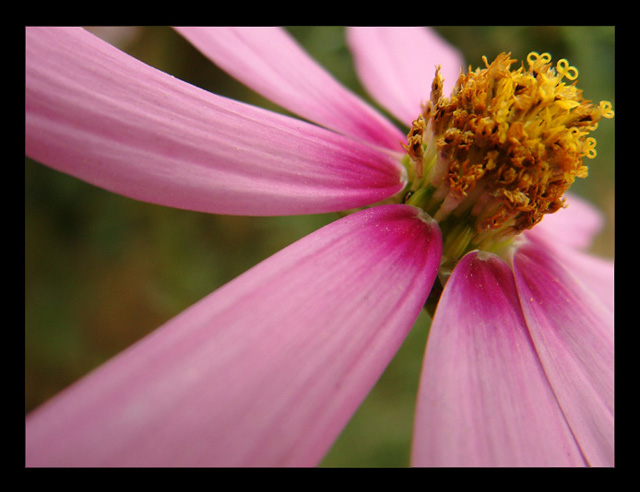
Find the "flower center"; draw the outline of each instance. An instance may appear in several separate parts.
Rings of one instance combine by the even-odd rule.
[[[474,249],[498,252],[521,232],[536,225],[545,214],[555,212],[564,206],[563,194],[577,178],[586,178],[587,170],[582,158],[594,158],[596,141],[587,135],[596,129],[600,118],[613,118],[611,103],[604,101],[597,106],[584,99],[574,83],[579,72],[563,58],[552,66],[550,55],[531,52],[527,58],[528,68],[510,69],[515,60],[503,52],[490,65],[483,56],[486,67],[460,75],[450,98],[442,95],[443,80],[437,68],[430,99],[408,133],[407,154],[403,160],[410,181],[404,191],[403,202],[423,209],[439,222],[444,240],[442,272],[446,277],[463,255]]]

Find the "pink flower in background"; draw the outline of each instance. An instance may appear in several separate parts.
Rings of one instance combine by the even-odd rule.
[[[439,64],[444,86],[434,85],[434,94],[450,94],[462,66],[460,55],[428,29],[347,29],[348,42],[364,86],[393,116],[413,130],[406,135],[324,71],[282,29],[178,28],[179,32],[228,73],[310,123],[216,96],[151,68],[78,28],[28,28],[26,35],[26,154],[43,164],[119,194],[157,204],[218,214],[267,216],[359,210],[299,240],[216,291],[26,416],[26,462],[28,466],[314,466],[319,462],[391,360],[426,303],[434,283],[445,285],[432,322],[417,402],[412,460],[415,466],[613,466],[613,264],[582,252],[601,225],[599,215],[577,198],[532,229],[519,221],[538,222],[537,210],[558,208],[561,192],[584,171],[573,157],[592,156],[592,120],[611,116],[608,106],[590,107],[558,79],[573,77],[572,67],[558,63],[552,98],[533,126],[520,126],[496,119],[495,130],[485,132],[486,119],[464,121],[479,139],[472,142],[449,119],[469,98],[439,98],[425,94]],[[509,62],[495,60],[473,83],[486,82],[502,104],[500,85],[522,76],[515,113],[539,92],[531,74],[507,76]],[[560,174],[536,173],[526,163],[540,160],[532,135],[553,120],[553,133]],[[524,170],[515,178],[502,165],[499,143]],[[482,169],[469,165],[471,145],[486,150]],[[482,221],[493,227],[468,237],[470,230]],[[548,65],[544,55],[530,59],[531,66]],[[575,131],[562,133],[557,129],[572,126],[579,111]]]

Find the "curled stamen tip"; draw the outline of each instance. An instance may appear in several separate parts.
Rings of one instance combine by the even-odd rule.
[[[579,74],[577,68],[573,67],[569,63],[566,59],[561,59],[556,63],[556,68],[559,75],[566,78],[570,80],[576,80]]]
[[[549,63],[552,59],[551,55],[547,52],[540,54],[538,52],[532,51],[527,56],[527,62],[528,62],[530,66],[539,61],[540,62],[544,64]]]
[[[595,138],[591,137],[590,137],[585,140],[584,144],[584,148],[583,152],[584,152],[586,157],[590,159],[591,159],[595,158],[597,154],[596,147],[596,142]]]
[[[612,108],[612,104],[608,101],[601,101],[599,105],[600,110],[603,118],[610,119],[614,117],[614,112]]]

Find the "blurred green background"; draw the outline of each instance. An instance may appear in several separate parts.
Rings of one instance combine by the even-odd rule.
[[[25,169],[25,408],[27,412],[204,296],[287,245],[337,218],[333,215],[263,218],[216,216],[146,204],[109,193],[52,170],[26,158]],[[408,465],[415,396],[429,323],[429,317],[422,314],[399,353],[324,460],[322,466],[401,467]],[[474,67],[482,65],[482,54],[491,59],[504,50],[521,60],[531,51],[550,52],[555,60],[565,58],[580,70],[579,85],[587,99],[612,101],[614,108],[615,32],[614,27],[486,27],[437,27],[438,31],[464,54],[467,63]],[[100,28],[93,31],[146,63],[210,91],[278,111],[278,107],[241,86],[198,53],[185,40],[168,27]],[[603,121],[595,135],[598,141],[598,157],[588,163],[591,177],[576,183],[572,190],[596,203],[607,217],[606,227],[594,243],[593,253],[614,258],[614,120]],[[341,27],[293,27],[289,30],[316,59],[342,82],[371,102],[358,83]]]

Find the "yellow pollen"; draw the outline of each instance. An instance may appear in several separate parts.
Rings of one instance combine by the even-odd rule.
[[[587,168],[583,163],[583,158],[593,159],[596,155],[596,140],[588,135],[596,129],[599,119],[614,117],[611,103],[604,101],[596,104],[584,99],[576,84],[579,71],[563,58],[554,65],[550,54],[531,52],[517,70],[511,68],[516,61],[503,52],[490,64],[484,56],[485,68],[460,74],[450,98],[442,94],[443,81],[438,67],[432,86],[431,97],[408,133],[406,149],[408,156],[406,163],[410,181],[404,201],[421,207],[440,223],[447,247],[447,230],[461,233],[452,240],[451,248],[465,252],[473,248],[485,248],[507,240],[538,223],[546,213],[553,213],[564,206],[563,194],[576,179],[587,177]]]

